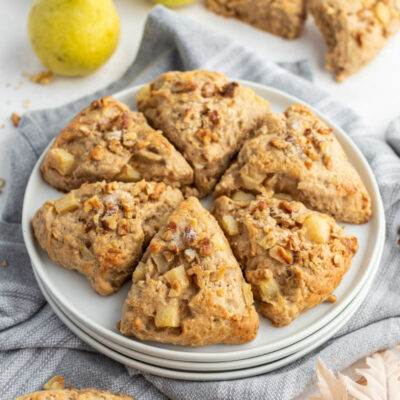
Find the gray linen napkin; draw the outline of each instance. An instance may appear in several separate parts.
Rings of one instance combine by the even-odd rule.
[[[193,21],[181,17],[157,5],[149,16],[136,60],[120,80],[101,91],[59,108],[32,112],[23,116],[13,149],[11,176],[7,183],[9,195],[5,210],[0,220],[0,262],[7,259],[9,266],[0,270],[0,398],[4,400],[39,389],[45,381],[55,374],[64,375],[69,385],[80,387],[94,386],[127,393],[138,399],[239,399],[288,400],[299,394],[315,379],[316,359],[320,355],[330,368],[338,370],[377,350],[393,346],[400,342],[400,248],[397,244],[400,213],[395,213],[400,206],[400,122],[394,122],[388,129],[390,145],[372,137],[357,115],[310,83],[311,73],[306,62],[278,65],[232,41],[228,38],[204,28]],[[220,382],[186,382],[156,377],[121,365],[96,352],[73,335],[58,319],[43,298],[33,276],[29,259],[23,243],[20,224],[23,194],[32,167],[47,144],[70,119],[93,99],[154,78],[162,72],[175,69],[185,70],[201,68],[224,72],[230,76],[259,82],[285,91],[303,99],[336,121],[356,142],[368,159],[376,175],[384,201],[387,221],[387,234],[384,257],[374,284],[367,299],[348,324],[328,342],[310,354],[288,366],[261,376],[240,380]]]

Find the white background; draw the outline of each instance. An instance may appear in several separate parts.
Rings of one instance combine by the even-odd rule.
[[[120,16],[122,29],[120,45],[111,59],[100,69],[90,76],[81,78],[66,78],[56,77],[50,85],[42,86],[30,82],[22,73],[34,74],[45,70],[32,51],[27,35],[27,18],[33,0],[0,0],[0,171],[0,177],[8,178],[9,150],[16,131],[10,120],[11,112],[22,114],[28,110],[24,105],[25,99],[30,101],[29,110],[58,106],[101,88],[119,78],[134,59],[141,37],[146,17],[153,6],[148,0],[115,0],[115,5]],[[356,110],[370,126],[373,133],[382,138],[390,121],[400,115],[400,34],[392,38],[375,61],[359,73],[341,84],[336,83],[329,72],[324,70],[324,56],[325,46],[319,33],[309,17],[301,38],[294,41],[287,41],[253,28],[236,20],[222,18],[208,11],[201,1],[175,10],[180,14],[198,21],[211,29],[222,32],[238,40],[248,47],[254,49],[273,61],[288,61],[308,58],[311,62],[315,75],[315,84],[323,88]],[[8,184],[0,197],[0,207],[3,206]],[[309,392],[314,394],[314,389]]]

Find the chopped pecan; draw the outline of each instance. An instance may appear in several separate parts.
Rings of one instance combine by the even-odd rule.
[[[293,262],[293,258],[291,254],[282,247],[278,245],[273,247],[269,250],[269,255],[276,260],[283,264],[292,264]]]
[[[101,221],[103,228],[109,230],[115,230],[117,227],[118,215],[116,214],[109,216],[103,218]]]
[[[222,96],[229,97],[233,98],[235,94],[235,89],[240,85],[236,82],[229,82],[224,85],[220,92]]]
[[[132,121],[132,117],[126,112],[124,112],[122,116],[122,129],[127,131],[130,126]]]
[[[183,80],[175,83],[173,89],[171,90],[175,93],[183,93],[193,91],[197,88],[197,84],[194,82],[187,80]]]
[[[277,137],[274,137],[274,138],[270,140],[269,144],[278,149],[283,149],[289,146],[288,142],[281,139]]]
[[[204,84],[201,90],[201,93],[203,97],[210,97],[214,95],[217,91],[216,85],[214,83],[208,82]]]
[[[160,252],[161,248],[163,247],[162,243],[159,242],[155,240],[153,240],[150,245],[149,247],[149,251],[154,254]]]
[[[89,152],[88,158],[91,159],[98,161],[103,159],[107,151],[104,147],[98,144]]]
[[[128,234],[129,232],[129,230],[128,221],[124,218],[119,221],[117,229],[117,233],[122,236]]]
[[[166,186],[163,182],[159,182],[154,186],[154,190],[153,191],[150,195],[150,198],[153,200],[158,200],[166,188]]]
[[[87,233],[93,229],[94,228],[94,224],[90,222],[84,226],[84,230],[86,234]]]
[[[210,110],[209,112],[208,110],[208,115],[213,124],[217,125],[221,123],[221,116],[219,114],[217,110]]]
[[[257,204],[256,208],[260,211],[262,211],[268,208],[268,203],[266,201],[262,200],[260,200]]]
[[[196,136],[202,141],[204,145],[208,145],[211,142],[217,142],[218,140],[218,136],[207,129],[200,129],[196,131]]]
[[[212,242],[209,238],[204,238],[200,243],[200,255],[204,257],[210,256],[212,253],[214,249],[214,246]]]

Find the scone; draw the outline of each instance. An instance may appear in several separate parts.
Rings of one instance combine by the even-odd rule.
[[[352,223],[363,223],[368,221],[371,214],[370,198],[360,177],[348,160],[332,131],[305,106],[296,104],[291,106],[283,113],[270,114],[266,122],[256,134],[258,136],[246,142],[235,161],[223,176],[215,189],[214,196],[243,196],[242,192],[253,194],[268,193],[271,189],[276,193],[301,202],[310,208],[331,215],[338,221]]]
[[[327,45],[326,64],[327,69],[333,71],[337,81],[341,82],[350,75],[357,72],[375,58],[391,36],[398,31],[400,24],[400,0],[308,0],[308,8],[321,32]]]
[[[253,298],[250,286],[244,281],[241,270],[217,221],[204,209],[196,198],[189,196],[170,216],[167,222],[151,241],[150,245],[133,274],[133,283],[124,306],[120,328],[123,334],[153,341],[192,346],[200,346],[217,343],[239,344],[251,341],[256,337],[258,326],[258,317],[253,304]]]
[[[129,107],[111,97],[106,97],[94,102],[80,113],[59,133],[41,165],[41,169],[44,179],[52,186],[63,191],[68,191],[78,188],[85,182],[94,182],[103,180],[110,181],[136,182],[142,179],[149,181],[161,181],[171,186],[181,188],[191,184],[193,180],[193,171],[183,157],[161,133],[151,128],[141,113],[130,111]]]
[[[158,183],[141,181],[137,183],[123,183],[113,182],[107,183],[103,181],[84,185],[55,201],[49,199],[36,213],[32,222],[35,235],[40,245],[54,262],[72,270],[76,270],[85,275],[96,292],[101,295],[108,295],[118,290],[131,275],[134,268],[142,255],[143,249],[165,220],[170,212],[174,210],[183,199],[180,190]]]
[[[250,201],[235,201],[223,195],[215,201],[212,211],[226,234],[236,257],[244,270],[246,280],[252,285],[254,296],[261,301],[259,310],[262,315],[271,320],[274,325],[279,326],[287,325],[302,313],[326,300],[332,301],[331,294],[341,281],[343,276],[350,267],[352,258],[358,249],[357,238],[345,234],[332,218],[327,215],[311,211],[299,202],[290,202],[270,197],[263,197]]]
[[[158,77],[155,81],[144,86],[137,95],[137,104],[139,111],[143,112],[152,126],[163,131],[165,135],[176,147],[190,164],[194,171],[194,184],[198,191],[188,192],[203,197],[210,193],[221,175],[228,166],[231,159],[239,149],[241,145],[254,129],[258,127],[269,110],[269,104],[255,95],[254,91],[241,86],[235,82],[228,82],[227,77],[220,73],[198,70],[185,72],[172,71]]]
[[[206,0],[207,7],[211,10],[226,17],[235,17],[258,28],[276,35],[281,36],[287,39],[293,39],[300,36],[306,16],[306,0]]]
[[[25,395],[18,397],[13,400],[134,400],[133,398],[127,395],[121,394],[114,394],[108,391],[91,388],[84,389],[80,390],[73,388],[68,388],[64,389],[45,390]]]

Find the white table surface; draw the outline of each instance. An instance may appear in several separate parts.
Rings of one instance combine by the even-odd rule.
[[[9,148],[16,131],[10,120],[11,112],[22,114],[28,110],[24,105],[24,100],[30,100],[29,110],[58,106],[101,88],[120,77],[134,58],[138,48],[147,14],[153,6],[149,0],[114,0],[120,17],[122,30],[119,47],[110,60],[100,69],[90,76],[81,78],[66,78],[56,77],[50,85],[43,86],[32,83],[22,74],[26,72],[32,74],[45,70],[33,53],[27,35],[27,18],[33,0],[0,0],[0,35],[1,39],[0,44],[0,176],[7,179],[9,171]],[[311,61],[315,75],[315,83],[338,98],[358,112],[370,126],[376,136],[383,136],[389,122],[400,114],[400,50],[400,34],[392,38],[375,61],[359,73],[341,84],[336,83],[329,72],[324,69],[324,56],[325,46],[320,35],[310,18],[300,39],[293,41],[287,41],[261,31],[233,19],[226,19],[209,12],[201,1],[175,10],[180,14],[198,21],[212,29],[222,32],[263,54],[273,61],[289,61],[307,58]],[[0,209],[4,205],[7,183],[3,195],[0,195]],[[311,394],[315,394],[315,389],[311,387],[307,396],[303,395],[299,399],[306,399]]]

